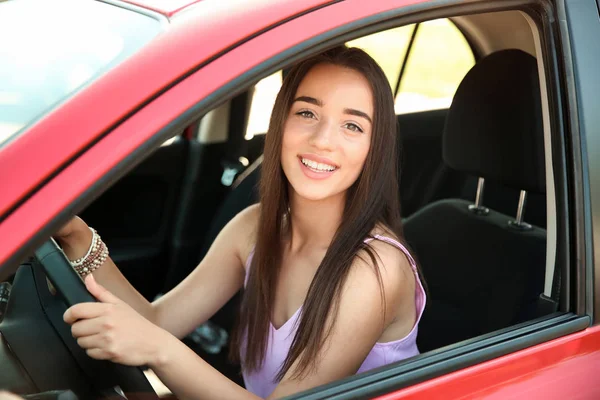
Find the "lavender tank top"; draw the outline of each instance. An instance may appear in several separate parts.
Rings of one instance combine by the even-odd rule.
[[[415,261],[406,248],[399,242],[391,238],[375,234],[374,239],[383,241],[400,249],[407,257],[413,270],[417,284],[415,288],[416,321],[411,331],[403,338],[392,342],[376,343],[358,370],[357,374],[420,354],[416,342],[418,327],[426,302],[426,295],[418,275]],[[269,338],[267,345],[266,356],[261,369],[251,372],[242,370],[245,385],[247,390],[262,398],[268,397],[274,390],[277,384],[274,380],[289,351],[293,339],[296,332],[296,326],[299,319],[302,307],[300,307],[289,320],[287,320],[278,330],[270,323]],[[254,252],[252,250],[246,262],[246,281]],[[373,239],[365,240],[366,244]]]

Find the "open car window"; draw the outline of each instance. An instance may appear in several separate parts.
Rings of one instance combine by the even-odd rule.
[[[475,63],[473,52],[465,37],[449,19],[440,19],[417,24],[411,49],[405,64],[404,69],[395,99],[396,114],[402,114],[449,108],[453,97],[462,79]]]
[[[475,57],[467,40],[450,19],[444,18],[390,29],[349,41],[345,45],[363,49],[376,60],[383,70],[395,95],[395,106],[396,114],[402,114],[441,109],[447,109],[458,86],[465,74],[475,64]],[[250,140],[256,135],[267,133],[270,111],[282,82],[282,73],[280,71],[260,80],[255,86],[246,133],[246,139]]]
[[[0,143],[0,147],[8,140],[37,119],[50,111],[59,103],[112,67],[132,54],[156,35],[161,29],[160,21],[143,14],[100,2],[64,0],[54,1],[17,0],[0,3],[0,58]]]

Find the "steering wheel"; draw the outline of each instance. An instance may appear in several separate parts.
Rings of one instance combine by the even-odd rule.
[[[34,253],[45,274],[59,294],[69,307],[82,302],[95,302],[96,300],[87,290],[79,275],[72,267],[65,255],[52,237]],[[158,400],[159,398],[144,374],[141,368],[121,365],[108,361],[92,360],[97,364],[103,365],[100,369],[96,367],[88,369],[85,365],[80,365],[84,371],[94,370],[92,375],[100,373],[106,376],[113,376],[119,382],[116,382],[129,400],[138,399],[149,399]],[[79,347],[71,335],[63,340],[73,340],[77,348]],[[68,346],[71,350],[74,346]],[[90,357],[86,359],[92,361]]]

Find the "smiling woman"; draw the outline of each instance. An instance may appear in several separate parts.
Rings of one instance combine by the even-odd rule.
[[[0,43],[0,127],[0,147],[21,130],[48,113],[64,100],[133,53],[159,33],[161,29],[160,22],[147,16],[100,2],[86,2],[67,0],[51,2],[28,0],[16,1],[0,2],[0,37],[4,38]]]
[[[260,203],[241,212],[224,228],[194,272],[179,285],[152,304],[145,300],[121,275],[96,232],[77,218],[54,235],[98,302],[73,305],[64,316],[79,344],[89,356],[132,366],[149,365],[174,394],[183,397],[218,397],[253,398],[278,398],[419,354],[416,344],[417,326],[426,301],[417,266],[403,242],[398,194],[395,119],[392,94],[383,70],[363,50],[339,47],[298,63],[285,79],[274,106],[265,148]],[[245,286],[239,321],[231,346],[232,357],[240,360],[247,392],[227,379],[175,338],[188,334],[200,320],[214,314],[240,287]],[[195,378],[197,373],[214,378],[199,382]],[[206,296],[216,286],[219,291]]]
[[[355,70],[341,66],[323,63],[314,67],[299,86],[285,123],[282,147],[281,163],[286,176],[296,192],[308,199],[319,200],[329,195],[342,194],[355,182],[365,162],[370,146],[372,133],[373,97],[369,81],[360,73]],[[301,170],[309,179],[302,180],[300,175],[296,175],[298,161],[300,161]],[[328,180],[317,186],[310,179]]]
[[[419,280],[416,265],[402,242],[396,174],[396,136],[392,94],[383,71],[366,53],[358,49],[336,48],[298,64],[289,73],[276,100],[266,141],[261,182],[261,208],[270,212],[260,212],[256,238],[256,248],[247,264],[247,282],[236,340],[241,349],[246,387],[262,396],[286,394],[416,355],[416,325],[424,306],[424,292]],[[271,319],[284,330],[269,337]],[[366,244],[375,238],[392,246]],[[355,343],[354,351],[342,350],[348,343]],[[264,298],[275,300],[265,305]],[[357,301],[367,308],[356,307]]]

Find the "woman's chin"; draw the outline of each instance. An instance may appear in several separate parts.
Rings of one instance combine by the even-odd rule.
[[[293,188],[295,195],[298,199],[309,200],[307,201],[318,202],[323,201],[337,197],[341,194],[337,192],[332,192],[330,188],[319,187],[308,187],[312,185],[300,185],[300,190]]]
[[[310,201],[315,202],[323,201],[330,197],[330,196],[325,195],[316,193],[297,193],[297,196],[302,199]]]
[[[298,198],[310,201],[322,201],[338,197],[343,194],[344,190],[339,179],[327,179],[319,180],[307,178],[304,174],[298,174],[295,170],[288,179],[288,181],[290,188]]]

